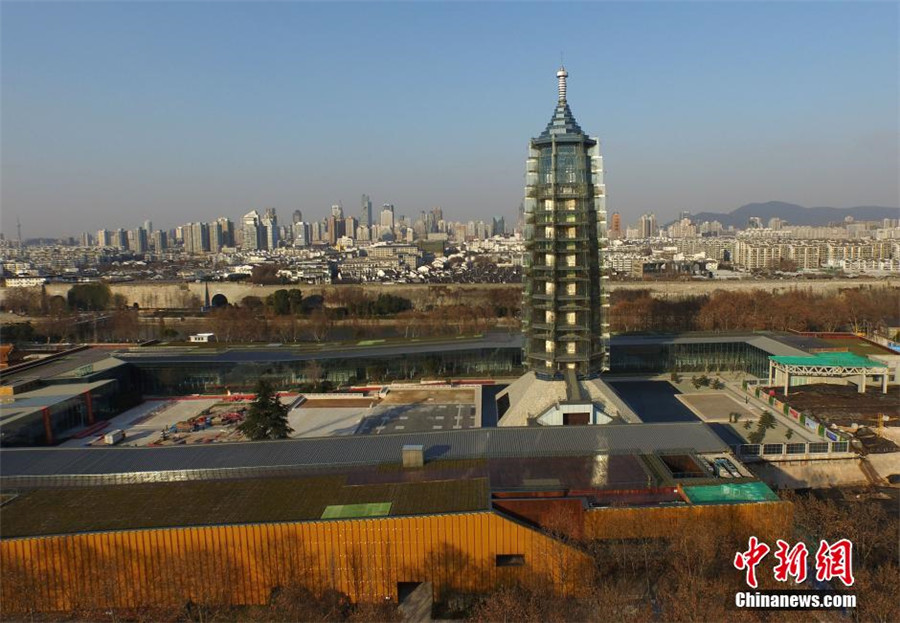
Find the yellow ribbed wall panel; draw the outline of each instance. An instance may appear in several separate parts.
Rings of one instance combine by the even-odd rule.
[[[354,600],[396,599],[398,582],[433,582],[437,599],[448,591],[483,592],[500,582],[553,578],[562,593],[572,589],[590,566],[586,556],[537,531],[490,512],[433,516],[397,517],[293,523],[139,530],[0,540],[4,611],[12,612],[31,609],[67,611],[79,607],[137,607],[145,605],[181,605],[190,600],[201,603],[259,604],[267,602],[274,587],[301,584],[318,593],[331,588],[347,593]],[[496,568],[496,554],[524,554],[526,565],[519,567]]]

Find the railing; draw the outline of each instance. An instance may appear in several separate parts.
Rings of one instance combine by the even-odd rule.
[[[836,454],[842,458],[855,455],[849,449],[849,442],[845,441],[837,442],[818,442],[784,443],[744,444],[733,446],[736,455],[743,460],[759,460],[763,459],[770,460],[777,458],[795,460],[800,460],[824,458],[836,458]]]

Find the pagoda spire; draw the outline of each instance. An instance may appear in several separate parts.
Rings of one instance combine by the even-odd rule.
[[[541,138],[548,138],[552,135],[584,135],[572,113],[567,102],[567,81],[568,73],[562,64],[556,74],[558,82],[558,101],[552,118],[544,131],[541,135]]]
[[[567,86],[566,81],[568,74],[563,65],[557,72],[558,84],[558,99],[559,103],[566,103],[566,92]]]

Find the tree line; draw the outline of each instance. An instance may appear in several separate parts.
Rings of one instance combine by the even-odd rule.
[[[519,329],[522,303],[520,291],[502,290],[476,303],[464,303],[442,286],[435,286],[431,304],[416,307],[409,298],[356,286],[339,287],[327,295],[304,296],[298,288],[282,288],[265,297],[247,296],[237,303],[211,309],[194,326],[168,322],[162,315],[154,322],[140,317],[121,295],[113,295],[105,283],[74,285],[67,298],[59,296],[48,297],[42,289],[8,288],[3,308],[38,318],[32,325],[5,325],[3,341],[115,341],[145,339],[186,339],[187,327],[215,332],[220,342],[280,341],[285,342],[394,337],[435,337],[477,334],[499,326],[514,331]],[[743,291],[717,291],[711,294],[676,298],[653,297],[650,290],[617,290],[612,293],[609,316],[613,334],[652,332],[664,333],[698,331],[718,332],[763,330],[838,331],[866,332],[895,321],[900,307],[900,288],[864,287],[823,294],[800,289],[776,294],[762,289]],[[73,317],[86,312],[105,316],[99,325],[73,323]],[[200,299],[185,289],[186,306],[200,309]]]
[[[716,332],[765,330],[786,331],[841,331],[866,332],[897,318],[900,307],[900,288],[853,288],[825,294],[816,293],[806,290],[796,290],[776,294],[762,289],[746,291],[717,291],[712,294],[675,299],[656,298],[647,290],[617,291],[612,292],[610,312],[611,330],[615,333],[708,331]]]

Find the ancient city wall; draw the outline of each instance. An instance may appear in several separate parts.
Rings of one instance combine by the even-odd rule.
[[[246,296],[255,296],[262,299],[279,289],[296,287],[302,291],[304,296],[324,295],[327,301],[333,300],[342,289],[359,288],[369,296],[385,293],[409,298],[417,309],[424,309],[429,306],[460,305],[477,305],[491,303],[499,296],[511,296],[517,299],[521,284],[372,284],[361,286],[327,285],[264,286],[235,282],[183,283],[130,283],[110,284],[113,294],[122,294],[129,303],[136,303],[142,308],[179,308],[187,306],[194,295],[203,301],[208,287],[210,299],[221,293],[229,303],[240,303]],[[831,293],[847,288],[870,287],[900,287],[900,279],[836,279],[803,281],[791,280],[704,281],[676,282],[616,282],[609,284],[612,291],[649,289],[656,297],[677,298],[711,293],[717,290],[740,291],[762,289],[776,293],[797,289],[819,293]],[[49,296],[65,296],[72,285],[52,283],[45,286]],[[0,301],[6,289],[0,287]]]

